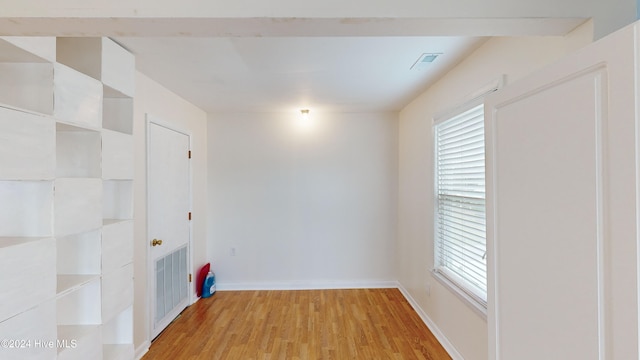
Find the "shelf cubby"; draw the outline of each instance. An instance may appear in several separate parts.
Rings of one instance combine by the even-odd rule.
[[[77,290],[86,284],[94,280],[99,278],[99,275],[83,274],[64,274],[60,275],[57,275],[57,292],[59,296],[63,296],[67,294]]]
[[[99,278],[101,270],[101,251],[100,230],[93,230],[93,231],[61,237],[57,239],[57,290],[58,296],[62,296],[67,293],[72,292],[78,289],[88,283]]]
[[[103,187],[104,200],[103,207],[103,217],[106,221],[113,220],[123,220],[132,219],[133,215],[133,204],[132,200],[133,192],[133,180],[103,180]]]
[[[57,360],[75,360],[96,359],[98,360],[102,358],[101,339],[101,328],[97,325],[61,325],[57,327],[58,337],[58,349]]]
[[[41,299],[39,304],[15,316],[0,322],[0,339],[9,339],[29,341],[29,348],[25,342],[25,348],[2,348],[0,352],[2,360],[26,360],[55,359],[57,350],[55,346],[49,346],[52,340],[54,345],[57,339],[55,299],[51,299],[45,300]]]
[[[56,56],[56,41],[54,37],[17,37],[1,36],[0,41],[0,77],[2,81],[0,85],[0,103],[9,104],[17,108],[49,115],[53,115],[53,81],[54,73],[53,66]]]
[[[132,329],[133,321],[133,306],[130,306],[118,314],[111,320],[104,324],[102,329],[104,354],[103,358],[106,360],[121,360],[133,358],[134,353],[133,342],[133,333]]]
[[[0,180],[32,180],[53,179],[55,175],[56,151],[55,122],[53,118],[6,107],[0,106]]]
[[[62,64],[56,63],[54,67],[54,117],[59,121],[84,127],[91,128],[98,130],[102,127],[102,107],[103,91],[102,84],[97,80],[90,77]]]
[[[76,287],[69,291],[65,291],[57,296],[57,325],[99,325],[101,322],[101,282],[97,275],[93,280]]]
[[[129,264],[107,274],[103,274],[102,279],[102,320],[106,323],[110,322],[114,317],[129,307],[133,302],[133,265]]]
[[[54,111],[54,64],[43,62],[39,62],[33,63],[26,62],[22,63],[0,63],[0,78],[3,80],[0,83],[0,103],[8,104],[16,108],[43,114],[48,115],[52,115]]]
[[[127,134],[133,134],[133,99],[128,97],[112,97],[114,98],[105,97],[103,100],[103,128]]]
[[[102,178],[106,180],[132,179],[134,170],[133,157],[133,139],[131,135],[125,134],[110,130],[102,130]]]
[[[46,37],[28,36],[0,36],[0,62],[5,63],[21,63],[25,62],[29,63],[48,62],[52,63],[56,61],[56,38],[51,36]]]
[[[101,178],[101,132],[71,125],[63,123],[56,123],[56,156],[57,160],[56,169],[56,176],[60,178]]]
[[[100,230],[95,230],[87,232],[80,233],[58,238],[57,241],[57,274],[79,275],[82,274],[87,275],[91,274],[95,275],[99,275],[101,271],[101,234]]]
[[[57,61],[75,69],[93,78],[101,81],[107,89],[108,97],[122,96],[129,97],[134,95],[135,72],[135,56],[109,38],[71,37],[58,37],[57,42]]]
[[[52,236],[53,216],[52,216],[54,193],[53,189],[54,185],[54,181],[8,181],[0,180],[0,217],[0,237],[47,237]]]
[[[53,238],[14,238],[0,237],[0,274],[4,274],[0,278],[0,305],[0,321],[16,315],[36,305],[44,299],[50,299],[55,297],[55,273],[56,261],[55,254],[57,241]]]
[[[102,235],[102,272],[108,273],[125,265],[133,262],[133,220],[111,220],[103,224]]]
[[[88,231],[98,229],[102,226],[101,211],[102,213],[102,180],[90,178],[60,178],[55,180],[55,220],[55,235],[59,237]]]

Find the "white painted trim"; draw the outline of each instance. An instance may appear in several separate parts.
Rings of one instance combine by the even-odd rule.
[[[418,304],[413,298],[410,294],[402,285],[398,282],[397,287],[406,299],[435,337],[452,358],[454,360],[464,360],[463,356],[461,355],[449,340],[433,321],[429,317],[426,313]]]
[[[134,357],[136,360],[140,360],[148,351],[151,344],[148,340],[144,342],[139,346],[139,347],[135,349],[135,353]]]
[[[635,147],[635,186],[636,195],[635,204],[636,226],[635,232],[636,252],[636,274],[640,274],[640,106],[639,101],[634,101],[634,120],[636,132],[634,141]],[[640,72],[635,71],[634,94],[640,94]],[[635,318],[638,331],[640,335],[640,301],[636,301],[637,317]],[[636,70],[640,61],[640,49],[636,44],[634,56],[635,56],[634,63]],[[637,44],[640,39],[640,27],[636,24],[634,27],[634,42]],[[636,279],[636,299],[640,299],[640,275]],[[640,19],[640,0],[637,0],[637,18]],[[640,355],[640,341],[638,341],[637,348]]]
[[[608,285],[606,270],[608,264],[606,259],[607,253],[606,239],[609,226],[607,218],[608,206],[606,197],[605,176],[606,172],[605,163],[605,149],[609,148],[604,131],[606,126],[604,117],[609,113],[608,105],[609,101],[607,91],[602,92],[602,88],[608,86],[607,73],[600,69],[594,69],[594,71],[600,71],[599,75],[594,77],[596,81],[595,92],[596,90],[596,98],[600,98],[601,102],[596,102],[596,122],[595,141],[597,151],[595,155],[596,161],[596,242],[597,271],[598,321],[599,359],[605,359],[607,346],[607,307],[608,303],[606,289]]]
[[[635,100],[634,117],[635,127],[636,131],[635,136],[635,163],[636,189],[635,209],[636,219],[636,274],[640,274],[640,106],[639,102]],[[634,94],[640,94],[640,74],[637,70],[635,75]],[[637,324],[638,334],[640,334],[640,301],[638,301],[636,305],[638,317],[636,318]],[[640,61],[640,48],[636,45],[635,60],[634,62],[637,69]],[[634,32],[636,44],[640,39],[640,28],[638,25],[634,25]],[[637,299],[640,299],[640,275],[636,278],[636,295]],[[640,0],[637,0],[637,16],[640,20]],[[640,340],[637,345],[638,347],[638,352],[640,355]]]
[[[505,86],[506,82],[506,75],[501,75],[478,89],[472,93],[465,96],[453,107],[437,112],[432,119],[433,125],[437,124],[474,107],[483,103],[485,97],[489,94],[499,90]]]
[[[481,303],[476,299],[467,293],[464,288],[463,288],[452,281],[446,276],[435,270],[432,270],[431,273],[433,277],[455,295],[462,301],[467,305],[477,314],[485,320],[487,320],[487,306]]]
[[[487,297],[484,304],[469,294],[470,290],[465,288],[461,283],[457,283],[452,281],[438,271],[438,252],[437,245],[439,236],[438,219],[438,202],[433,200],[433,213],[434,227],[433,231],[434,247],[433,259],[435,268],[431,269],[432,276],[460,299],[471,309],[486,320],[488,319],[489,289],[487,292]],[[492,80],[472,93],[464,97],[460,103],[452,108],[436,113],[432,120],[432,142],[433,146],[437,147],[436,133],[435,128],[438,124],[484,103],[487,96],[503,88],[506,83],[506,75],[503,74]],[[437,200],[438,184],[438,173],[433,165],[433,198]],[[487,133],[487,110],[484,106],[485,142],[489,139],[486,135]],[[486,250],[486,254],[489,254],[489,235],[488,231],[485,238]],[[490,144],[485,144],[485,158],[491,148]],[[433,164],[437,163],[437,151],[433,150]],[[490,168],[485,165],[485,179]],[[485,191],[485,202],[488,202],[487,197],[490,191]],[[489,277],[489,270],[487,267],[487,283],[491,281]],[[485,214],[489,211],[489,207],[485,207]]]
[[[315,282],[309,281],[295,281],[293,282],[249,283],[216,283],[217,290],[222,291],[262,290],[314,290],[337,289],[352,289],[375,288],[397,288],[399,284],[395,281],[319,281]]]

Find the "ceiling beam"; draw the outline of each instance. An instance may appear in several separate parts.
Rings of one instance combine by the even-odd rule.
[[[0,35],[35,36],[101,36],[124,37],[255,37],[374,36],[544,36],[565,35],[586,20],[575,18],[527,18],[511,19],[491,18],[484,19],[452,18],[447,19],[425,18],[230,18],[73,18],[30,17],[26,18],[0,18]]]
[[[636,20],[638,15],[638,0],[390,0],[180,0],[0,0],[0,35],[126,36],[341,36],[422,35],[426,36],[455,35],[491,36],[496,35],[564,35],[582,20],[594,19],[595,36],[599,38]]]

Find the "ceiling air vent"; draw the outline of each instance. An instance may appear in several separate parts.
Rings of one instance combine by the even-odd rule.
[[[413,70],[420,70],[429,64],[435,61],[438,56],[443,55],[440,53],[424,53],[420,55],[420,56],[414,63],[411,67],[410,69]]]

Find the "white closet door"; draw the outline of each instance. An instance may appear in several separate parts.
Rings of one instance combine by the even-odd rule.
[[[156,337],[189,303],[188,292],[189,287],[188,278],[189,266],[188,261],[190,234],[190,191],[189,136],[153,122],[148,122],[148,208],[150,259],[152,268],[150,273],[156,275],[150,278],[152,289],[152,307],[153,313],[152,338]]]
[[[487,213],[489,289],[489,336],[490,359],[513,360],[557,360],[638,359],[638,286],[637,207],[636,101],[635,44],[638,26],[631,26],[602,40],[551,66],[488,97],[486,102],[487,166]]]

